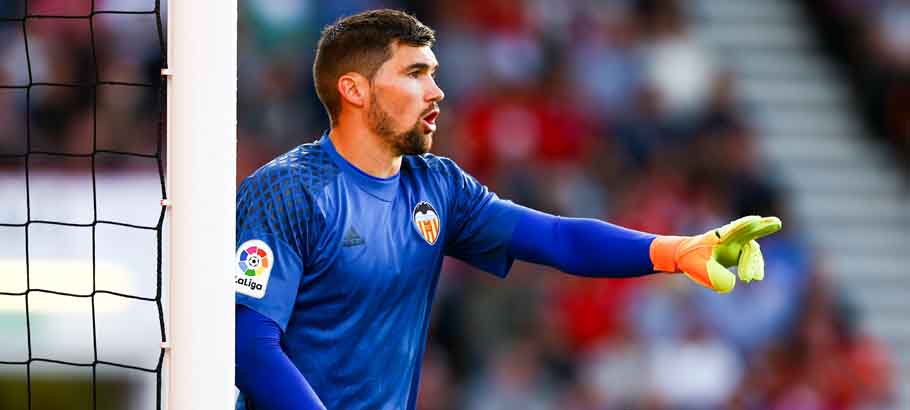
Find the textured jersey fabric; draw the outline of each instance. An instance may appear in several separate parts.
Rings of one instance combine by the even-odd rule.
[[[297,147],[260,168],[242,183],[237,198],[238,285],[237,302],[275,321],[284,333],[282,340],[285,351],[328,409],[414,409],[433,296],[444,255],[451,255],[498,276],[505,276],[513,261],[506,250],[522,208],[491,193],[449,159],[431,155],[405,156],[399,174],[387,179],[373,178],[350,165],[335,150],[326,134],[319,141]],[[260,289],[250,290],[244,275],[257,278],[246,259],[258,254],[257,266],[268,265],[266,282],[259,277]]]

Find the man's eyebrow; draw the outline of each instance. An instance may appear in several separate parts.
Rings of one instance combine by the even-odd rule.
[[[413,63],[405,68],[404,72],[405,71],[409,72],[414,70],[427,71],[435,71],[438,69],[439,65],[432,65],[425,63]]]

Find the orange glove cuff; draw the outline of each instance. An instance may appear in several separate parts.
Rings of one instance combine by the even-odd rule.
[[[688,239],[688,237],[676,236],[657,236],[652,242],[650,246],[650,258],[655,271],[666,272],[671,273],[680,271],[677,265],[676,260],[677,251],[684,240]]]

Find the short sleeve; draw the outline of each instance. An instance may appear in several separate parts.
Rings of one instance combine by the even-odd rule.
[[[478,268],[500,277],[506,276],[514,260],[508,253],[508,246],[522,209],[511,201],[501,199],[448,159],[451,180],[452,208],[446,246],[446,254],[462,260]]]
[[[236,303],[244,305],[273,320],[285,331],[293,311],[308,252],[306,244],[311,210],[309,197],[286,170],[261,170],[245,180],[238,190],[236,222],[237,230],[237,250],[235,256],[235,281]]]

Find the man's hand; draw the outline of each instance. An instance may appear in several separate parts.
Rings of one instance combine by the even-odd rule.
[[[753,215],[741,218],[728,224],[700,235],[690,237],[668,236],[659,236],[651,243],[650,254],[655,270],[666,272],[681,272],[694,281],[719,293],[726,293],[732,290],[736,282],[735,276],[727,267],[736,265],[740,280],[747,282],[764,279],[764,261],[757,239],[781,230],[782,223],[777,217],[761,217]]]

